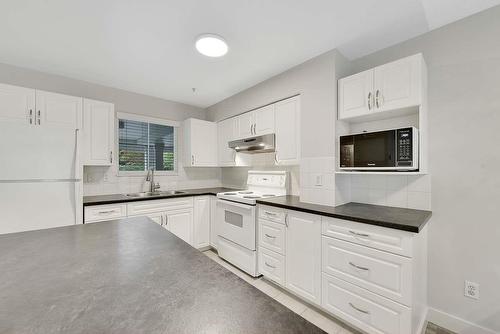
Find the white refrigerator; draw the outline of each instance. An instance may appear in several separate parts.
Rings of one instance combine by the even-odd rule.
[[[80,130],[70,127],[42,126],[9,122],[0,122],[0,234],[17,232],[77,224],[82,222],[82,182],[81,178],[82,170],[79,157],[80,147]]]

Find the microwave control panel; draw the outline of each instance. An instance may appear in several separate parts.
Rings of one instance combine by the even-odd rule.
[[[412,140],[413,137],[412,128],[406,128],[404,129],[398,129],[396,134],[397,138],[397,166],[412,166],[413,155]]]

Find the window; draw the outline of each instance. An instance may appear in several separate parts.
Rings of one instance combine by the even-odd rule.
[[[131,115],[129,117],[118,114],[119,160],[119,172],[143,172],[152,169],[157,171],[176,172],[176,128],[172,125],[167,125],[168,121],[149,119]]]

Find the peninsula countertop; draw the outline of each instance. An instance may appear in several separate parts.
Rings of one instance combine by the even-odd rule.
[[[70,226],[36,231],[0,235],[0,332],[6,333],[325,333],[293,312],[147,218],[141,217],[91,224]]]
[[[420,232],[432,215],[431,211],[392,207],[359,203],[349,203],[333,207],[302,202],[298,196],[289,195],[256,200],[258,204],[266,205],[320,215],[373,225],[406,231],[416,233]]]

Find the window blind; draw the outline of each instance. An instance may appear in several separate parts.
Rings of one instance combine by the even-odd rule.
[[[145,171],[150,169],[154,169],[160,171],[171,171],[175,170],[175,127],[145,122],[135,121],[123,119],[119,119],[119,171]]]

